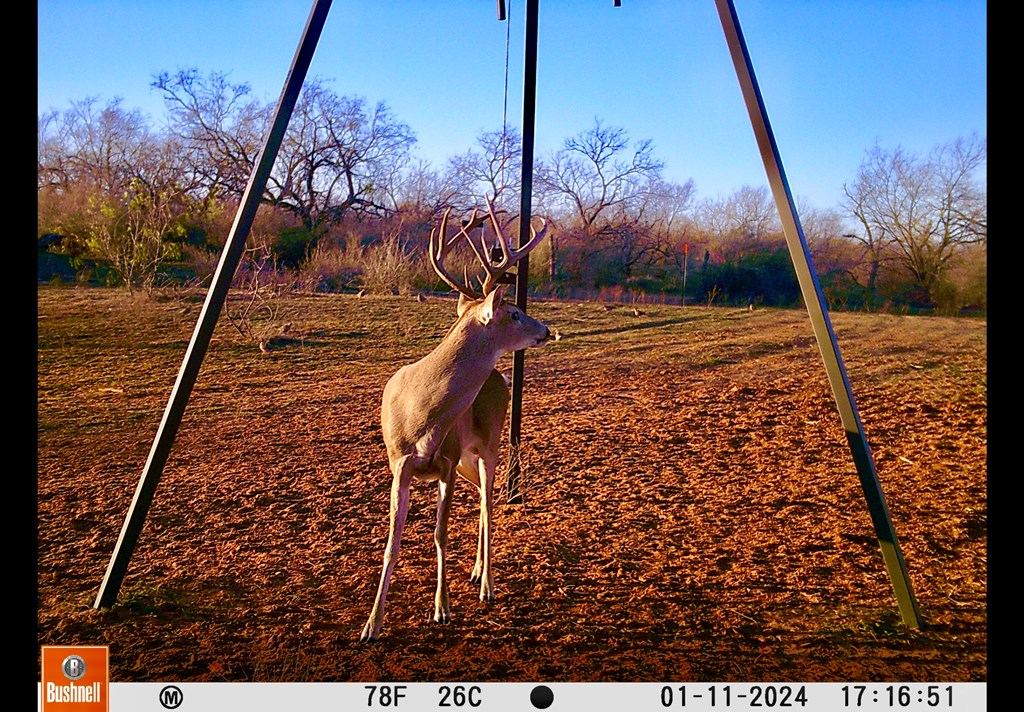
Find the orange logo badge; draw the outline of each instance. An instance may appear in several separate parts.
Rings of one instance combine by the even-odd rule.
[[[109,646],[42,646],[41,697],[41,712],[109,712]]]

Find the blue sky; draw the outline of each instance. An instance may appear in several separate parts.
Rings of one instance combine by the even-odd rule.
[[[844,182],[852,182],[866,151],[876,144],[923,154],[934,146],[971,133],[987,136],[987,6],[979,0],[734,0],[791,188],[801,205],[825,209],[839,206]],[[536,137],[536,156],[541,158],[600,119],[604,125],[625,128],[632,139],[650,139],[670,181],[695,181],[698,199],[724,197],[743,186],[768,186],[713,0],[624,0],[618,9],[611,0],[540,0]],[[308,76],[329,80],[336,93],[384,102],[417,133],[417,156],[438,166],[473,147],[480,131],[500,129],[505,103],[506,31],[510,32],[507,114],[510,125],[521,126],[524,0],[506,0],[511,26],[497,20],[495,0],[334,0]],[[149,87],[155,73],[187,68],[228,73],[232,81],[250,83],[256,96],[272,103],[278,99],[313,0],[38,0],[38,111],[66,108],[73,99],[122,97],[124,107],[141,109],[158,124],[164,113],[159,93]]]

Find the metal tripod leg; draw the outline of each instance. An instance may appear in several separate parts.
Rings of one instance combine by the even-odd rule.
[[[894,589],[903,623],[910,628],[919,628],[922,624],[921,615],[915,598],[866,438],[856,408],[850,386],[810,255],[756,79],[732,0],[715,0],[729,49],[778,211],[803,297],[850,447],[888,573]]]
[[[110,606],[115,602],[178,428],[236,269],[264,190],[303,83],[331,4],[331,0],[315,0],[277,106],[274,120],[250,177],[206,299],[145,466],[99,591],[94,603],[95,608]]]

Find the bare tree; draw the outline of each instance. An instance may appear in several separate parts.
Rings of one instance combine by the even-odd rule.
[[[987,241],[987,218],[986,193],[978,180],[987,160],[987,142],[975,135],[937,146],[923,159],[900,148],[885,150],[877,145],[868,152],[859,169],[856,181],[844,187],[846,205],[860,225],[861,233],[849,236],[863,245],[871,266],[867,288],[874,290],[879,269],[887,258],[896,262],[914,282],[922,301],[931,303],[955,256],[962,247]]]
[[[39,235],[49,232],[61,235],[59,250],[76,258],[84,251],[86,235],[85,218],[89,202],[95,192],[73,172],[70,156],[72,145],[67,136],[64,113],[54,109],[46,112],[38,117],[37,158],[37,230]]]
[[[652,200],[646,212],[651,226],[651,237],[662,264],[682,281],[682,275],[692,247],[695,252],[700,239],[700,233],[693,219],[693,202],[696,190],[692,180],[682,185],[667,182]]]
[[[401,172],[395,169],[405,165],[415,140],[412,129],[394,117],[390,109],[382,101],[370,108],[364,99],[336,95],[322,80],[316,79],[307,82],[296,105],[290,125],[268,184],[269,202],[297,215],[312,233],[338,221],[349,212],[383,215],[389,212],[387,201],[389,183],[397,180]]]
[[[877,293],[879,276],[886,262],[895,258],[890,248],[893,244],[892,213],[894,208],[899,212],[901,174],[909,176],[911,172],[909,164],[910,160],[901,149],[886,153],[877,145],[869,151],[859,167],[854,184],[844,184],[845,206],[859,223],[860,231],[846,234],[847,238],[861,244],[868,272],[865,286],[870,295]]]
[[[459,176],[461,182],[458,208],[467,209],[479,206],[478,195],[489,194],[494,204],[502,209],[516,211],[519,205],[511,205],[510,201],[518,198],[521,187],[521,137],[515,128],[506,128],[505,130],[485,131],[479,135],[476,142],[479,150],[474,149],[449,160],[448,175]]]
[[[680,264],[684,241],[679,237],[688,233],[686,224],[694,189],[692,180],[683,185],[662,181],[653,181],[645,192],[638,194],[632,203],[618,205],[611,214],[612,218],[599,234],[600,240],[608,245],[607,249],[616,256],[616,263],[621,270],[624,284],[628,285],[635,279],[640,279],[642,275],[653,279],[668,256],[673,264]]]
[[[565,141],[562,148],[537,165],[536,182],[541,204],[550,214],[564,216],[560,240],[553,236],[550,243],[552,275],[556,272],[555,261],[563,258],[562,241],[566,252],[578,251],[577,255],[565,254],[582,279],[586,263],[607,261],[611,257],[619,269],[631,270],[652,255],[652,246],[643,216],[644,205],[663,187],[661,173],[664,164],[655,158],[651,140],[631,142],[625,129],[605,126],[596,118],[594,126]],[[605,265],[598,270],[608,272],[610,265]]]
[[[966,245],[979,243],[987,245],[987,197],[985,188],[980,183],[987,160],[987,141],[975,135],[965,138],[961,137],[934,149],[928,161],[934,175],[935,187],[933,205],[938,217],[937,233],[942,244]]]
[[[569,213],[588,236],[592,237],[607,225],[613,212],[619,208],[619,216],[627,212],[660,182],[663,163],[653,157],[653,143],[649,140],[638,141],[631,146],[625,129],[604,126],[596,119],[594,127],[566,140],[562,148],[537,167],[537,183],[555,209],[560,208]]]
[[[117,97],[101,107],[98,98],[93,97],[71,102],[70,108],[62,112],[49,111],[39,118],[38,186],[52,188],[59,191],[83,185],[107,193],[117,193],[135,178],[151,147],[151,137],[145,117],[139,110],[129,110],[122,107],[122,100]]]
[[[391,186],[391,202],[398,211],[426,212],[431,215],[428,224],[438,217],[446,206],[453,205],[464,184],[457,175],[450,172],[441,173],[426,161],[420,161],[408,166],[401,179]]]
[[[163,72],[155,76],[151,86],[162,92],[168,113],[168,131],[179,139],[189,170],[194,176],[194,182],[206,191],[237,198],[242,195],[261,147],[271,116],[272,106],[252,97],[250,87],[244,83],[231,83],[224,73],[214,72],[202,77],[195,68],[180,70],[173,75]]]
[[[56,110],[52,109],[38,116],[37,143],[37,189],[42,190],[49,187],[57,188],[70,182],[65,163],[65,148],[61,141],[58,125],[62,114]]]
[[[730,263],[763,250],[777,247],[782,239],[781,225],[775,203],[766,187],[743,186],[725,198],[705,200],[696,210],[698,220],[709,239],[709,247],[722,261]]]
[[[807,244],[813,260],[816,273],[820,276],[840,274],[851,276],[858,263],[849,239],[845,237],[846,231],[843,215],[837,210],[833,209],[820,210],[809,206],[798,206],[800,221]]]
[[[800,219],[807,245],[812,257],[814,270],[819,279],[824,295],[836,309],[860,306],[863,296],[860,280],[865,266],[861,258],[862,250],[846,236],[848,232],[847,219],[836,209],[823,210],[808,206],[798,206]]]
[[[384,102],[369,106],[364,98],[339,96],[320,78],[305,81],[262,199],[296,216],[313,236],[343,219],[349,213],[387,214],[395,208],[392,198],[416,139],[410,127],[395,118]],[[159,74],[152,85],[162,90],[170,110],[172,130],[186,142],[196,171],[208,189],[239,196],[243,191],[260,148],[273,106],[250,99],[248,84],[230,84],[222,73],[212,73],[204,79],[194,70],[182,70],[175,75]]]

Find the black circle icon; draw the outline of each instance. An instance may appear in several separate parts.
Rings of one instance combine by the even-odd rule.
[[[547,686],[541,685],[534,688],[530,694],[530,700],[534,707],[538,709],[545,709],[551,706],[554,698],[553,691]]]

